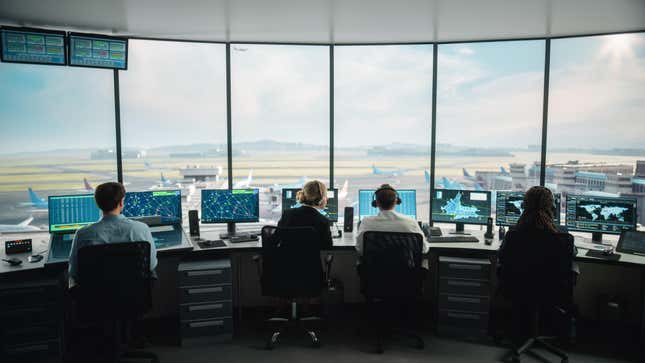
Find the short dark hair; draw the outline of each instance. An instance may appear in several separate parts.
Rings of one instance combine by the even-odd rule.
[[[397,194],[395,190],[388,184],[382,184],[379,188],[375,194],[376,200],[379,206],[383,209],[387,210],[392,209],[395,205],[397,201]]]
[[[107,212],[113,211],[117,207],[120,202],[125,196],[125,189],[121,183],[115,182],[109,182],[98,185],[95,190],[95,200],[97,205],[102,211]]]

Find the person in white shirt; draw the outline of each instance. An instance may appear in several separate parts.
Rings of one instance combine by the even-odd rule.
[[[401,214],[394,210],[397,204],[401,204],[401,200],[393,187],[388,184],[383,184],[375,191],[374,196],[373,206],[379,208],[379,214],[375,216],[366,216],[360,223],[356,237],[356,249],[360,259],[362,255],[363,249],[363,234],[368,231],[391,232],[418,233],[423,237],[423,254],[427,253],[429,249],[429,245],[423,232],[416,221],[409,217]]]

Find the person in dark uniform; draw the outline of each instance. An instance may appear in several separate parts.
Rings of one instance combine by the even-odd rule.
[[[313,180],[306,183],[296,196],[301,206],[296,208],[292,208],[284,211],[277,227],[313,227],[319,237],[320,245],[320,250],[330,250],[333,244],[331,235],[329,219],[320,212],[327,206],[327,188],[323,183],[317,180]]]

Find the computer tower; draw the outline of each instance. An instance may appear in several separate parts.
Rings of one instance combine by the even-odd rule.
[[[352,232],[353,230],[354,207],[345,207],[344,212],[344,224],[343,231],[346,232]]]

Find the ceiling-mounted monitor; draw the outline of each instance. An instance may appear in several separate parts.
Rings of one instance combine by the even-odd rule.
[[[93,34],[69,33],[69,65],[72,66],[126,70],[127,69],[128,39],[124,38]]]
[[[56,65],[66,65],[66,33],[62,31],[54,31],[42,29],[13,27],[3,26],[0,30],[0,43],[1,45],[0,58],[2,62]]]

